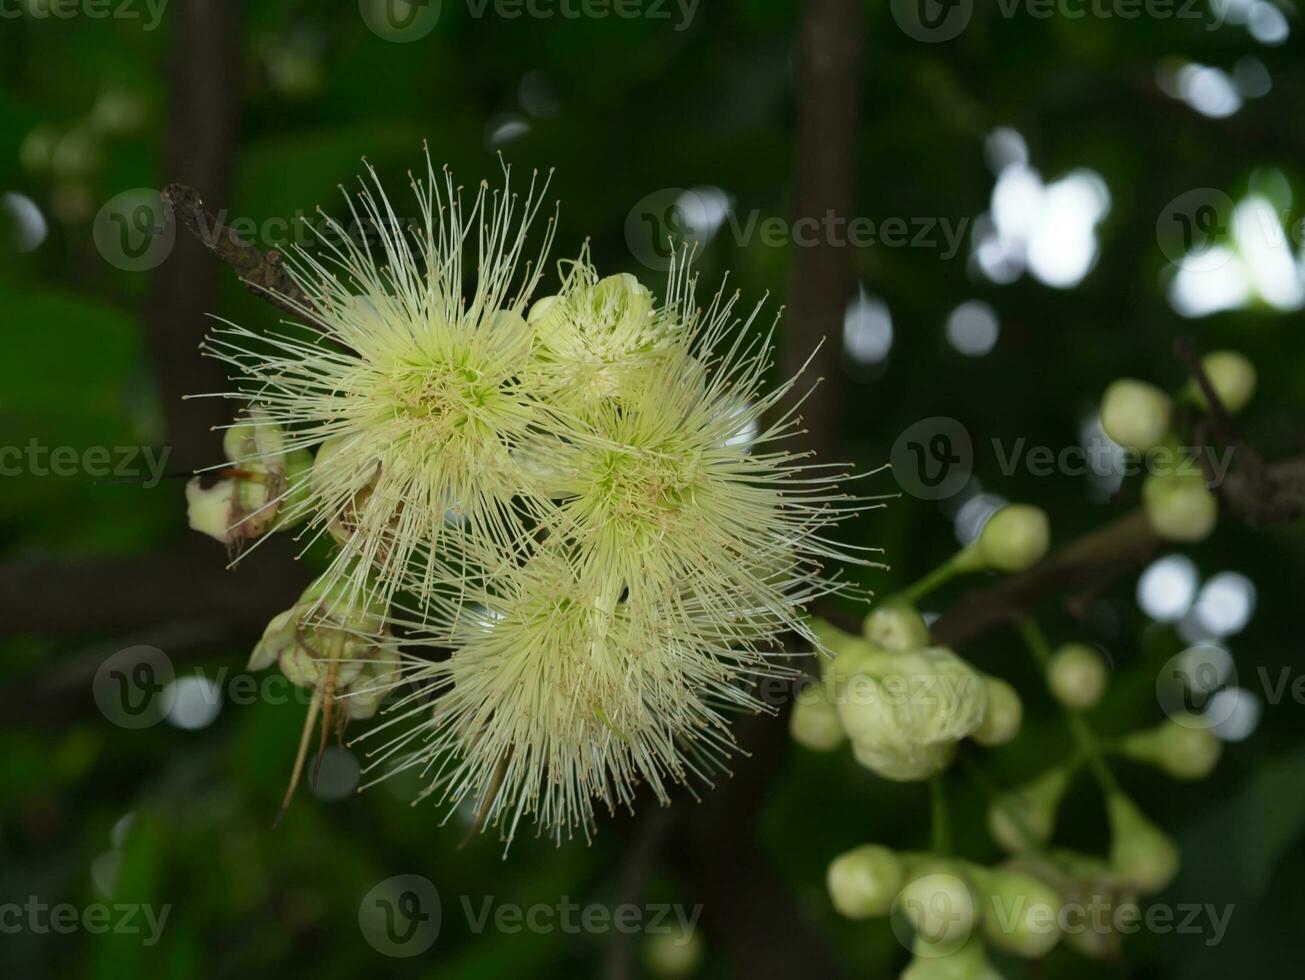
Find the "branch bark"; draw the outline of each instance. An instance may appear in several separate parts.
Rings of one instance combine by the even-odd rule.
[[[165,160],[166,174],[191,184],[218,200],[228,198],[238,106],[239,10],[242,5],[231,0],[188,0],[174,13],[168,73],[170,93]],[[169,258],[153,275],[150,303],[145,318],[147,344],[154,363],[174,464],[192,470],[215,459],[219,440],[211,430],[225,421],[226,405],[217,399],[183,399],[186,395],[224,390],[225,374],[217,362],[196,356],[207,313],[217,308],[217,275],[209,258],[197,243],[179,235]]]

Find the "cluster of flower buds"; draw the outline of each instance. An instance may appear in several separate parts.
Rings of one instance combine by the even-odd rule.
[[[1046,955],[1063,938],[1059,922],[1063,899],[1055,885],[1017,862],[990,868],[926,853],[898,853],[878,845],[863,845],[836,857],[828,867],[826,879],[831,902],[839,914],[858,921],[891,915],[899,938],[909,942],[915,956],[902,975],[902,979],[998,977],[987,960],[985,947],[1032,960]]]
[[[372,718],[386,694],[399,678],[399,663],[382,659],[381,645],[384,637],[386,608],[376,601],[352,592],[348,581],[338,580],[332,584],[325,575],[309,587],[295,605],[273,618],[252,653],[247,669],[257,671],[276,663],[283,674],[298,687],[327,692],[351,720]]]
[[[308,490],[308,475],[313,463],[312,454],[303,449],[287,450],[285,435],[280,426],[261,411],[253,410],[246,419],[230,427],[224,435],[223,446],[228,465],[221,470],[219,480],[206,487],[198,476],[186,485],[189,526],[235,549],[260,537],[275,527],[284,529],[301,521],[306,513],[298,513]]]
[[[1172,471],[1148,474],[1143,486],[1143,499],[1146,516],[1156,534],[1167,540],[1188,543],[1202,541],[1213,531],[1218,515],[1217,501],[1199,467],[1188,459]],[[1106,388],[1100,408],[1101,426],[1109,437],[1120,446],[1142,456],[1166,445],[1177,452],[1177,444],[1172,432],[1176,401],[1157,386],[1135,379],[1119,379]],[[1247,358],[1233,351],[1215,351],[1202,358],[1201,366],[1223,408],[1231,414],[1241,410],[1252,398],[1257,382],[1256,370]],[[1201,387],[1191,380],[1178,396],[1182,401],[1202,412],[1211,408]]]
[[[836,655],[825,667],[823,683],[806,688],[797,699],[790,723],[791,736],[801,744],[816,751],[831,751],[849,738],[857,762],[884,778],[901,781],[923,780],[949,765],[960,739],[971,737],[983,745],[1000,745],[1013,739],[1022,721],[1022,704],[1008,683],[979,672],[949,649],[932,644],[927,626],[915,607],[901,601],[878,606],[866,619],[862,638],[841,631],[826,622],[816,621],[813,629],[823,645]]]

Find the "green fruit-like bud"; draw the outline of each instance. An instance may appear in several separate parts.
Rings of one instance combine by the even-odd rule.
[[[839,855],[829,865],[826,878],[832,905],[842,915],[851,919],[864,919],[885,915],[889,912],[905,881],[905,870],[902,860],[892,850],[876,845],[865,845]]]
[[[1202,367],[1219,400],[1231,415],[1241,410],[1252,398],[1256,389],[1258,380],[1255,366],[1245,357],[1237,352],[1225,350],[1208,353],[1202,359]],[[1208,401],[1199,385],[1192,381],[1190,388],[1193,400],[1202,408],[1208,410]]]
[[[930,637],[928,627],[914,606],[906,603],[893,603],[875,608],[865,619],[863,630],[867,639],[885,649],[893,651],[909,651],[930,645]]]
[[[790,736],[799,744],[814,751],[828,752],[837,748],[843,741],[845,737],[836,709],[830,701],[824,684],[807,686],[797,696],[789,722]]]
[[[987,708],[987,693],[977,672],[948,649],[935,647],[904,653],[877,651],[867,643],[870,652],[845,651],[833,665],[834,700],[845,731],[853,743],[854,756],[860,763],[885,778],[902,781],[924,779],[946,766],[953,756],[957,742],[979,728]]]
[[[1047,954],[1057,943],[1062,935],[1057,916],[1062,903],[1060,895],[1051,887],[1031,874],[1010,870],[997,870],[984,876],[981,883],[989,897],[984,919],[985,932],[994,946],[1012,954],[1027,958],[1039,958]]]
[[[962,553],[959,560],[962,568],[968,570],[991,568],[1008,572],[1020,571],[1033,565],[1044,557],[1049,547],[1050,531],[1047,515],[1041,508],[1029,505],[1012,504],[1002,508],[989,518],[976,541]]]
[[[982,939],[974,937],[960,947],[949,952],[934,949],[926,943],[917,942],[914,957],[908,967],[900,976],[900,980],[1002,980],[1001,976],[987,960]]]
[[[283,530],[292,528],[301,524],[308,518],[309,513],[305,505],[311,495],[311,474],[314,461],[313,455],[307,450],[299,449],[289,452],[285,457],[285,472],[284,476],[286,487],[278,508],[284,518],[281,526]]]
[[[840,654],[846,647],[860,642],[861,638],[842,630],[826,620],[818,617],[812,617],[809,621],[809,626],[818,643],[827,650],[836,655]]]
[[[1143,483],[1143,503],[1148,522],[1158,536],[1169,541],[1192,543],[1204,540],[1214,529],[1218,515],[1217,499],[1205,484],[1203,475],[1184,472],[1163,474],[1150,474]]]
[[[1104,658],[1093,648],[1078,642],[1061,646],[1051,657],[1047,667],[1046,676],[1048,687],[1054,698],[1061,704],[1072,709],[1082,711],[1091,709],[1099,703],[1107,685],[1109,670]]]
[[[643,949],[643,960],[650,973],[658,977],[677,978],[689,976],[696,970],[702,959],[704,945],[700,934],[691,927],[687,928],[680,923],[650,934]]]
[[[1168,434],[1172,411],[1172,403],[1168,395],[1158,388],[1148,383],[1132,379],[1120,379],[1110,385],[1103,396],[1099,418],[1103,429],[1114,443],[1140,454],[1144,454],[1162,443]]]
[[[984,674],[983,679],[987,695],[987,709],[982,723],[972,736],[975,741],[984,746],[993,747],[1006,744],[1013,740],[1021,728],[1023,711],[1022,702],[1012,686],[1000,678]]]
[[[1172,839],[1145,817],[1133,802],[1121,793],[1112,793],[1107,802],[1112,838],[1110,853],[1110,864],[1123,880],[1145,894],[1159,893],[1171,882],[1179,867],[1180,855]]]
[[[1071,769],[1059,767],[1050,770],[1030,783],[1002,795],[988,809],[988,825],[991,836],[1002,848],[1011,853],[1020,853],[1046,842],[1054,831],[1058,808],[1071,779]]]
[[[1134,760],[1158,766],[1173,778],[1181,780],[1201,780],[1212,772],[1221,755],[1223,744],[1201,717],[1185,716],[1178,719],[1172,719],[1150,730],[1133,733],[1122,740],[1120,747],[1123,754]]]
[[[913,929],[919,942],[926,945],[929,953],[939,956],[949,955],[962,947],[971,936],[979,920],[981,910],[968,881],[960,869],[947,863],[931,862],[920,868],[901,891],[894,905],[894,914],[901,914]]]

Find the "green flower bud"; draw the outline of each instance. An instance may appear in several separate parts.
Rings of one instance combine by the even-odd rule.
[[[829,865],[826,878],[831,901],[836,911],[849,919],[865,919],[888,914],[904,883],[906,871],[902,860],[892,850],[876,845],[865,845],[839,855]]]
[[[989,808],[987,817],[989,832],[998,845],[1010,853],[1021,853],[1048,840],[1053,832],[1060,803],[1069,784],[1072,773],[1067,767],[1056,767],[1024,786],[1003,794]]]
[[[992,945],[1014,955],[1034,959],[1044,957],[1059,941],[1062,934],[1057,917],[1062,904],[1061,896],[1050,886],[1033,875],[1021,871],[1000,869],[984,875],[979,882],[989,896],[984,918],[985,931]]]
[[[1231,415],[1241,410],[1252,398],[1257,386],[1257,372],[1254,366],[1245,356],[1233,351],[1224,350],[1209,353],[1202,358],[1202,367],[1221,403]],[[1209,404],[1199,384],[1194,381],[1188,384],[1193,401],[1203,409],[1208,410]]]
[[[979,728],[987,708],[987,693],[978,673],[948,649],[934,647],[905,653],[889,653],[866,645],[867,650],[846,650],[833,665],[834,701],[858,762],[885,778],[902,781],[924,779],[945,767],[952,760],[957,742]]]
[[[677,978],[689,976],[696,970],[702,960],[704,944],[700,934],[691,927],[686,928],[680,923],[658,931],[651,931],[643,950],[643,960],[650,973],[660,977]]]
[[[1110,864],[1126,883],[1131,884],[1144,894],[1161,892],[1172,880],[1178,871],[1180,860],[1179,851],[1170,837],[1144,816],[1134,803],[1121,793],[1114,793],[1107,800],[1108,812],[1112,835],[1110,854]]]
[[[1100,412],[1101,426],[1112,441],[1139,454],[1144,454],[1162,443],[1169,432],[1173,404],[1167,394],[1152,384],[1132,379],[1120,379],[1110,384],[1103,397]]]
[[[1175,542],[1192,543],[1202,541],[1213,531],[1218,515],[1217,499],[1205,484],[1204,477],[1198,474],[1180,472],[1168,474],[1150,474],[1144,482],[1142,493],[1145,512],[1152,530],[1161,538]]]
[[[809,621],[809,626],[818,643],[827,650],[838,656],[846,646],[860,642],[861,638],[846,632],[824,619],[817,617],[812,617]]]
[[[878,606],[865,618],[863,630],[865,637],[873,643],[889,651],[909,651],[930,645],[930,636],[928,627],[914,606],[906,603],[894,603]]]
[[[28,132],[19,149],[19,158],[23,168],[33,174],[43,174],[50,168],[55,148],[60,137],[59,131],[48,125],[38,125]]]
[[[977,540],[962,552],[957,560],[961,569],[968,571],[990,568],[1008,572],[1016,572],[1032,566],[1044,557],[1049,547],[1050,530],[1047,515],[1041,508],[1029,505],[1012,504],[1004,507],[991,516],[984,526]]]
[[[1223,746],[1222,742],[1200,717],[1186,716],[1180,719],[1171,719],[1152,729],[1131,734],[1121,740],[1120,749],[1124,755],[1134,760],[1158,766],[1173,778],[1181,780],[1201,780],[1211,773],[1219,760]]]
[[[377,639],[384,632],[386,609],[382,602],[356,595],[348,580],[334,582],[324,575],[311,585],[292,608],[274,617],[250,656],[248,670],[260,670],[277,661],[283,674],[296,686],[314,689],[324,682],[334,661],[334,691],[339,698],[350,698],[346,706],[352,717],[369,717],[398,678],[392,666],[377,662]]]
[[[987,959],[982,939],[975,937],[951,952],[944,952],[933,949],[926,943],[917,943],[914,957],[904,972],[900,976],[900,980],[1002,980],[1001,975],[995,970]]]
[[[972,736],[979,744],[989,747],[1004,745],[1013,740],[1021,728],[1023,711],[1022,702],[1012,686],[1003,680],[989,675],[982,675],[987,695],[987,708],[982,723]]]
[[[809,685],[798,694],[789,721],[790,734],[797,743],[814,751],[829,752],[839,747],[845,736],[836,709],[830,701],[825,685]]]
[[[947,956],[960,949],[971,936],[979,920],[981,909],[969,884],[960,868],[944,862],[929,862],[913,873],[911,879],[900,892],[894,905],[894,914],[902,915],[914,931],[919,943],[924,944],[930,958]]]
[[[1064,644],[1051,657],[1046,670],[1046,681],[1053,696],[1060,704],[1072,709],[1082,711],[1089,710],[1098,704],[1105,691],[1109,675],[1109,669],[1103,657],[1093,648],[1081,643]]]

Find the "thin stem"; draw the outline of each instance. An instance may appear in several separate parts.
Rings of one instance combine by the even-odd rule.
[[[938,771],[930,779],[932,849],[938,856],[949,856],[951,849],[949,820],[943,780],[943,772]]]
[[[960,570],[955,555],[911,585],[890,597],[894,601],[914,603],[952,579]]]
[[[1102,750],[1094,733],[1080,713],[1062,705],[1062,712],[1065,718],[1067,727],[1079,750],[1106,795],[1111,796],[1119,791],[1118,785],[1105,760]],[[1044,677],[1051,658],[1050,648],[1044,633],[1032,617],[1026,617],[1020,624],[1020,631]]]

